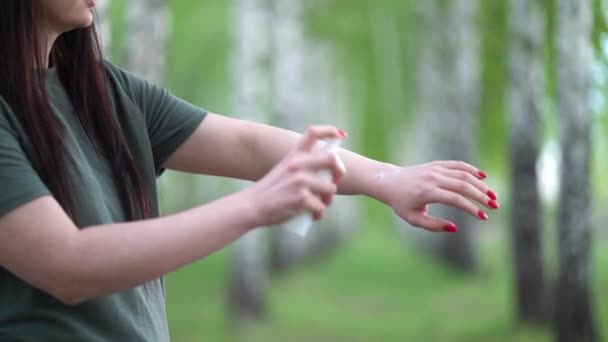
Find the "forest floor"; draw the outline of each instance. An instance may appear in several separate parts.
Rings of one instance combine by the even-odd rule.
[[[480,270],[476,275],[468,276],[457,273],[439,264],[415,249],[393,230],[367,226],[325,261],[308,265],[271,282],[269,301],[269,314],[265,322],[254,326],[237,336],[231,333],[225,303],[230,251],[226,250],[168,276],[167,281],[168,311],[171,331],[174,342],[213,341],[532,341],[539,342],[552,340],[549,330],[536,327],[518,326],[514,324],[512,275],[511,270],[510,236],[504,227],[483,227],[486,232],[479,244]],[[608,241],[596,238],[594,252],[594,304],[603,337],[608,334]],[[548,279],[555,279],[555,258],[546,258]],[[556,248],[545,248],[545,254],[554,254]]]

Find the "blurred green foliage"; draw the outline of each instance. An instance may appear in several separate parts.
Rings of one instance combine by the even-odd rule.
[[[212,341],[448,341],[484,342],[489,341],[520,341],[539,342],[552,340],[550,333],[540,328],[515,326],[512,299],[513,290],[510,269],[510,252],[505,242],[509,237],[506,227],[495,226],[483,228],[499,231],[483,246],[481,272],[472,278],[455,273],[425,257],[411,247],[404,247],[403,241],[379,227],[369,226],[326,262],[311,265],[289,276],[272,281],[270,291],[270,314],[267,321],[238,336],[232,334],[226,317],[225,300],[227,285],[226,269],[229,254],[222,252],[168,277],[168,312],[173,340],[177,342]],[[595,275],[594,290],[597,300],[594,304],[605,337],[608,332],[608,298],[604,295],[608,287],[608,254],[605,249],[596,248],[594,269]]]
[[[237,340],[252,341],[312,340],[329,341],[549,341],[549,331],[532,327],[514,327],[510,245],[507,203],[482,234],[482,272],[472,278],[453,273],[423,256],[405,242],[393,229],[391,211],[369,200],[370,215],[362,223],[363,231],[325,263],[311,265],[293,275],[273,281],[270,294],[271,314],[267,322],[253,328],[244,336],[231,336],[225,305],[229,254],[226,250],[168,276],[168,311],[173,338],[176,342]],[[416,112],[416,71],[420,48],[425,42],[425,28],[421,20],[420,0],[305,0],[308,5],[307,32],[313,39],[330,42],[339,68],[348,81],[356,111],[351,114],[361,131],[350,133],[360,138],[352,148],[375,159],[392,160],[387,134],[407,134],[407,125]],[[157,51],[167,57],[166,87],[179,96],[212,111],[230,115],[232,106],[231,50],[233,21],[230,1],[172,0],[173,30],[168,51]],[[482,42],[482,91],[479,112],[479,154],[475,162],[492,176],[490,182],[498,189],[507,188],[509,174],[508,153],[508,29],[507,0],[482,1],[479,23]],[[557,134],[557,114],[555,110],[555,33],[557,0],[543,0],[547,12],[546,56],[547,95],[544,117],[544,137],[548,140]],[[603,174],[608,167],[607,109],[605,104],[595,114],[594,148],[595,222],[603,222],[607,193]],[[608,336],[608,253],[605,248],[608,237],[598,226],[594,262],[594,290],[603,336]],[[114,0],[112,4],[113,34],[113,61],[124,64],[125,0]],[[602,53],[608,28],[601,0],[593,0],[595,11],[594,42],[597,52],[598,68],[606,73],[606,55]],[[554,209],[549,205],[544,238],[549,278],[554,279],[556,253]],[[165,198],[180,198],[180,202],[167,204],[173,211],[200,201],[195,193],[166,194]],[[383,41],[378,37],[396,32],[399,39]],[[600,94],[607,93],[608,81],[597,85]],[[386,64],[390,67],[398,65],[387,79]]]

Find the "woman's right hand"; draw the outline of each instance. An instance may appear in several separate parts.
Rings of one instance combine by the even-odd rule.
[[[255,207],[255,226],[268,226],[282,223],[302,212],[311,212],[315,220],[322,218],[337,191],[337,182],[346,174],[345,166],[335,153],[324,151],[317,146],[318,141],[322,139],[344,139],[346,135],[343,131],[331,126],[311,126],[303,135],[295,148],[284,157],[267,175],[250,187],[242,192]],[[333,175],[333,181],[324,180],[316,174],[323,170],[329,170]]]

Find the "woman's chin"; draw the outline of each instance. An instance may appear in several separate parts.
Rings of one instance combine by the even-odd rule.
[[[80,28],[84,28],[88,27],[92,25],[94,21],[94,18],[93,13],[89,12],[89,13],[78,18],[72,21],[69,26],[70,26],[70,30]]]
[[[90,13],[85,17],[83,19],[80,26],[79,27],[81,28],[88,27],[92,25],[94,21],[94,17],[92,12],[88,12]]]

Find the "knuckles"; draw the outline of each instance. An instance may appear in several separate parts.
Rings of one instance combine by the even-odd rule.
[[[297,156],[292,157],[287,163],[287,170],[291,172],[296,172],[300,170],[302,162],[301,163],[301,158],[296,155]]]
[[[437,183],[439,182],[441,178],[441,174],[439,172],[435,171],[430,171],[425,177],[427,181],[433,183]]]
[[[306,189],[302,188],[297,191],[295,198],[295,203],[296,205],[301,207],[306,205],[308,200],[308,194]]]
[[[464,193],[468,192],[469,188],[468,184],[463,182],[458,182],[455,186],[455,188],[456,192],[460,193]]]
[[[456,178],[461,180],[463,181],[470,182],[472,179],[472,177],[469,173],[461,171],[456,174]]]
[[[292,183],[294,186],[300,190],[303,190],[305,187],[307,179],[306,175],[300,172],[301,173],[296,173],[292,178]]]
[[[305,132],[305,135],[310,137],[314,137],[318,136],[318,132],[319,130],[317,126],[311,126],[307,128]]]

